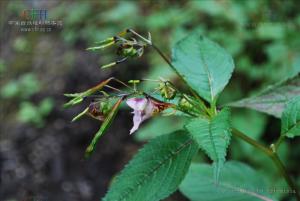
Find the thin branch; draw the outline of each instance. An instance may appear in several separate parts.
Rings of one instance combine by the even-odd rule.
[[[238,130],[234,128],[232,128],[232,134],[237,137],[250,144],[256,148],[260,150],[266,154],[266,155],[271,156],[273,152],[268,148],[263,145],[255,140],[253,140],[253,139],[249,137],[245,134]]]
[[[280,136],[276,142],[275,143],[274,145],[273,143],[274,147],[274,151],[276,152],[278,149],[285,136],[284,135],[280,135]]]
[[[298,201],[300,201],[300,195],[298,189],[296,185],[293,181],[292,179],[287,172],[287,171],[282,162],[278,156],[276,152],[272,151],[272,149],[265,146],[254,140],[246,135],[240,131],[234,128],[232,130],[232,134],[237,137],[243,140],[256,148],[260,150],[270,157],[279,171],[282,176],[283,176],[290,188],[290,189],[295,191],[295,196],[297,200]]]
[[[276,166],[279,170],[282,175],[285,179],[288,185],[290,186],[291,190],[294,190],[295,192],[295,196],[297,200],[298,201],[300,200],[300,195],[298,189],[296,185],[293,181],[289,174],[287,173],[286,169],[276,152],[273,152],[273,153],[271,158],[276,165]]]

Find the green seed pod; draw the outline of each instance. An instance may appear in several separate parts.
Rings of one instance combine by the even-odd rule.
[[[134,38],[131,38],[131,40],[125,40],[127,39],[120,40],[121,42],[118,47],[117,52],[118,55],[124,57],[132,57],[130,58],[140,57],[143,55],[145,46],[147,46],[143,43],[138,41]]]
[[[165,82],[164,83],[160,83],[159,85],[159,89],[162,97],[166,99],[171,100],[175,98],[176,94],[176,90],[169,84]]]
[[[137,50],[135,49],[131,46],[131,47],[123,49],[123,54],[124,56],[133,57],[137,56]]]
[[[120,46],[119,47],[117,51],[117,54],[124,57],[136,57],[138,56],[138,52],[132,45],[128,44],[123,44]]]

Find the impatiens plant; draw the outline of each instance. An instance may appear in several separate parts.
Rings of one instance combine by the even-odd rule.
[[[115,36],[100,42],[97,46],[89,48],[87,50],[97,51],[112,46],[116,46],[117,56],[116,61],[101,67],[103,68],[116,67],[116,65],[126,60],[143,56],[144,48],[151,48],[157,52],[178,76],[182,82],[179,89],[179,85],[163,78],[132,80],[125,82],[112,77],[81,93],[64,94],[72,99],[64,105],[68,107],[81,103],[85,98],[90,97],[94,98],[90,105],[73,119],[73,122],[86,114],[102,122],[101,126],[86,150],[86,157],[90,156],[100,138],[107,130],[112,123],[122,103],[126,103],[133,111],[133,126],[129,133],[131,134],[138,130],[142,123],[146,120],[160,114],[177,115],[188,119],[184,127],[174,132],[157,137],[144,146],[113,181],[108,192],[102,200],[107,201],[157,201],[165,198],[178,189],[188,198],[193,201],[222,200],[276,200],[275,196],[268,192],[268,187],[263,178],[255,171],[244,163],[232,161],[226,162],[226,153],[232,137],[236,137],[248,143],[264,153],[270,158],[289,186],[291,191],[296,199],[300,200],[299,193],[295,183],[286,170],[278,155],[278,149],[281,143],[286,137],[291,138],[300,135],[300,79],[298,75],[285,81],[268,88],[255,96],[221,106],[217,105],[220,94],[230,80],[234,67],[233,59],[222,47],[197,32],[192,33],[175,44],[171,60],[154,44],[149,33],[147,39],[131,29],[129,29]],[[261,144],[235,128],[231,124],[231,107],[246,107],[270,114],[281,118],[282,123],[281,134],[277,141],[268,146]],[[212,165],[202,164],[193,160],[198,154],[200,149],[212,160]],[[151,91],[144,91],[140,86],[140,82],[156,82],[158,86]],[[122,90],[111,85],[116,83],[123,85]]]

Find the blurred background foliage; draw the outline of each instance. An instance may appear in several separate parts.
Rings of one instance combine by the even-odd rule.
[[[174,117],[158,117],[150,120],[133,136],[128,135],[132,118],[128,111],[121,111],[109,132],[103,137],[93,157],[87,161],[82,160],[85,148],[100,124],[88,118],[74,124],[70,123],[71,117],[84,108],[79,106],[69,110],[63,110],[61,106],[65,101],[62,93],[82,91],[111,76],[115,76],[122,80],[164,77],[178,83],[175,75],[154,51],[147,49],[142,59],[132,60],[102,72],[98,67],[115,59],[113,50],[105,50],[99,54],[85,51],[86,48],[101,40],[114,35],[124,29],[131,28],[145,35],[150,30],[154,41],[167,55],[171,55],[171,47],[192,30],[198,30],[211,39],[216,41],[233,55],[236,67],[231,81],[220,98],[219,104],[223,104],[252,94],[266,86],[297,74],[300,70],[300,39],[299,35],[300,25],[300,3],[296,0],[281,1],[277,0],[241,0],[147,1],[103,0],[77,1],[39,0],[13,1],[1,0],[1,8],[0,31],[1,35],[0,72],[1,135],[0,142],[0,165],[1,177],[0,200],[32,200],[36,198],[43,200],[95,200],[104,195],[111,179],[126,163],[144,142],[156,136],[182,127],[185,120]],[[254,111],[234,109],[232,124],[253,138],[266,143],[271,143],[279,136],[280,126],[279,120]],[[228,158],[246,162],[260,171],[273,186],[279,188],[287,187],[269,159],[243,142],[233,138]],[[49,20],[63,20],[63,27],[49,32],[21,32],[18,28],[8,24],[8,20],[19,20],[21,10],[41,7],[48,10]],[[289,140],[281,147],[280,154],[290,173],[300,183],[299,160],[300,154],[299,139]],[[177,193],[167,200],[186,200],[181,194]],[[290,194],[277,193],[278,199],[290,200]],[[156,83],[142,83],[145,90],[152,90]],[[210,162],[201,153],[197,161]]]

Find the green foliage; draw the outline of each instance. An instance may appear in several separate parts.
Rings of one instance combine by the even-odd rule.
[[[141,77],[146,78],[157,79],[161,76],[173,82],[186,94],[186,88],[191,88],[207,101],[211,103],[207,108],[208,113],[204,115],[206,119],[199,119],[197,112],[192,113],[192,122],[186,125],[193,125],[196,136],[192,135],[194,140],[204,147],[209,147],[210,158],[214,157],[221,161],[225,161],[226,149],[229,144],[230,134],[229,118],[233,125],[253,139],[265,143],[273,140],[272,135],[276,123],[262,114],[247,110],[234,114],[232,119],[223,115],[223,111],[217,114],[215,106],[216,101],[223,103],[238,99],[250,93],[253,87],[260,88],[265,85],[280,80],[290,78],[290,79],[268,88],[254,97],[230,104],[235,107],[247,107],[280,117],[284,107],[288,101],[299,94],[299,83],[298,78],[291,78],[299,73],[299,47],[300,41],[298,36],[299,14],[288,1],[279,4],[256,0],[244,2],[234,1],[190,1],[172,4],[164,3],[153,6],[147,2],[128,2],[100,3],[96,2],[89,6],[84,3],[74,4],[74,12],[66,14],[70,21],[74,18],[73,23],[67,23],[62,32],[63,38],[68,42],[73,42],[80,38],[90,43],[114,35],[125,27],[137,28],[143,34],[147,31],[151,31],[154,43],[168,55],[168,47],[189,33],[194,32],[175,45],[172,63],[178,72],[189,86],[182,86],[177,80],[174,72],[170,72],[155,53],[148,51],[145,63],[150,65],[149,71]],[[253,157],[254,148],[236,139],[231,146],[234,152],[228,157],[241,159],[254,164],[261,171],[273,178],[272,182],[279,176],[271,160],[266,162],[267,157],[259,152]],[[166,131],[175,130],[181,127],[185,123],[162,118],[153,119],[137,133],[136,138],[144,141],[155,137]],[[248,174],[248,170],[241,164],[237,168],[233,168],[235,172],[230,175],[232,179],[228,179],[229,183],[244,170],[250,178],[242,177],[241,184],[251,183],[253,174]],[[219,98],[219,96],[229,80],[233,69],[233,62],[231,56],[209,39],[216,41],[235,57],[236,68],[235,77]],[[286,162],[288,158],[286,153],[292,153],[290,146],[286,143],[277,150],[279,156]],[[215,135],[199,132],[198,126],[203,124],[209,129],[212,124],[216,128],[220,127]],[[238,196],[242,193],[238,192],[233,195],[232,200],[258,200],[246,195]],[[222,152],[211,152],[211,144],[216,141],[221,142]],[[144,82],[141,88],[148,92],[152,92],[154,83]],[[101,55],[101,63],[105,63],[105,58],[114,59],[106,55]],[[228,133],[228,138],[222,139],[222,132]],[[209,191],[208,195],[214,198],[215,191]],[[199,41],[200,34],[196,34],[195,29],[205,37]],[[226,176],[226,165],[220,177]],[[197,99],[196,105],[189,107],[195,109],[200,104]],[[294,165],[290,170],[296,172],[298,166]],[[127,189],[136,187],[129,182]],[[188,110],[181,113],[188,117]],[[226,120],[215,121],[221,116]],[[97,15],[90,15],[95,9]],[[97,13],[100,7],[104,12]],[[132,17],[132,13],[136,14],[139,17]],[[212,174],[206,176],[211,180]],[[112,184],[116,186],[119,179]],[[75,16],[77,11],[81,17]],[[81,24],[83,20],[89,22]],[[82,97],[78,97],[79,103]],[[220,168],[214,168],[215,172]],[[173,100],[172,103],[179,104]],[[79,10],[82,4],[83,9]],[[172,125],[170,129],[167,125]],[[132,192],[140,189],[136,188]],[[151,189],[147,192],[151,194]],[[156,99],[167,101],[160,98]],[[240,168],[241,172],[236,171]],[[198,119],[201,123],[197,123]]]
[[[216,181],[218,181],[220,170],[222,166],[225,161],[226,151],[228,146],[230,142],[231,135],[230,126],[230,112],[229,108],[225,108],[211,119],[197,118],[191,120],[186,126],[186,128],[193,137],[193,138],[197,143],[214,162],[215,170],[214,176]]]
[[[272,115],[276,117],[280,118],[284,107],[287,102],[294,97],[299,96],[300,94],[300,87],[299,89],[300,81],[300,77],[299,75],[295,76],[295,77],[279,83],[272,86],[270,86],[261,92],[256,95],[249,98],[247,98],[231,103],[227,104],[230,106],[237,107],[244,107],[252,109]]]
[[[133,13],[137,13],[138,11],[137,5],[133,2],[129,1],[120,1],[118,5],[117,3],[117,6],[110,10],[103,13],[102,16],[107,20],[111,22],[115,22],[122,21],[125,19],[129,19],[131,18]]]
[[[28,123],[33,125],[37,127],[41,127],[45,125],[45,118],[49,115],[52,110],[54,106],[54,102],[52,98],[44,98],[41,102],[37,104],[30,102],[30,98],[41,90],[41,84],[37,77],[34,73],[27,73],[22,75],[17,79],[12,80],[7,83],[3,86],[2,86],[0,91],[0,95],[4,100],[11,101],[13,100],[19,102],[17,106],[18,111],[16,112],[18,120],[23,123]]]
[[[244,110],[240,111],[236,109],[234,110],[233,108],[232,112],[232,116],[231,120],[232,126],[233,127],[243,132],[243,133],[247,133],[247,136],[251,137],[252,139],[257,140],[261,139],[267,124],[267,115],[251,110]],[[236,159],[240,159],[245,157],[248,159],[252,159],[251,155],[255,149],[254,147],[242,141],[238,140],[232,143],[237,143],[235,144],[231,144],[232,149],[231,153],[231,157]]]
[[[251,110],[243,110],[241,111],[233,110],[232,115],[232,126],[245,133],[252,138],[258,140],[262,135],[266,126],[267,122],[267,115]],[[251,125],[256,125],[254,126]]]
[[[258,37],[261,39],[282,39],[284,37],[286,29],[285,31],[285,29],[282,25],[273,23],[260,23],[258,27],[256,31],[257,31]]]
[[[4,71],[8,68],[7,67],[4,60],[0,58],[0,75],[4,72],[6,72]]]
[[[172,62],[178,72],[189,85],[193,89],[202,97],[206,100],[211,103],[216,102],[216,98],[226,85],[231,77],[232,72],[234,68],[233,58],[222,48],[214,42],[213,42],[197,33],[193,33],[188,36],[180,41],[176,44],[173,50]]]
[[[49,114],[50,114],[50,113],[52,110],[54,106],[54,100],[51,98],[47,98],[43,99],[39,105],[39,110],[38,110],[41,115],[45,116]]]
[[[155,118],[150,120],[146,125],[139,129],[137,133],[133,136],[139,141],[146,141],[152,139],[165,133],[172,132],[173,132],[182,128],[185,122],[182,118],[174,117],[170,117],[172,116],[168,117],[157,117]],[[166,126],[167,125],[172,125],[172,127]]]
[[[49,5],[49,19],[63,19],[63,29],[45,40],[37,38],[43,34],[31,33],[19,36],[14,40],[8,40],[8,48],[3,45],[4,55],[14,54],[0,61],[0,73],[7,72],[14,77],[22,72],[36,69],[32,63],[36,62],[36,58],[31,58],[29,53],[36,55],[38,51],[29,52],[48,45],[38,42],[52,40],[53,36],[58,38],[52,51],[65,51],[64,57],[58,60],[61,64],[58,69],[54,68],[57,63],[49,53],[44,57],[37,56],[45,61],[43,67],[56,73],[39,75],[39,78],[52,76],[58,72],[60,77],[73,70],[72,59],[83,58],[81,50],[88,44],[116,34],[123,28],[135,28],[143,34],[150,30],[154,41],[168,56],[168,47],[189,33],[198,31],[176,44],[173,54],[173,64],[189,86],[183,86],[158,55],[147,50],[147,55],[136,72],[147,69],[147,72],[142,72],[142,78],[157,79],[161,76],[175,83],[183,93],[187,93],[186,88],[191,88],[214,106],[216,99],[223,103],[238,99],[250,93],[254,86],[260,88],[267,84],[288,78],[290,79],[270,87],[253,97],[229,104],[230,106],[250,108],[282,118],[281,135],[291,137],[299,135],[298,116],[299,104],[294,97],[299,97],[299,76],[292,78],[300,72],[299,35],[300,15],[295,0],[278,2],[257,0],[245,1],[230,1],[209,0],[205,1],[175,1],[152,4],[147,1],[82,1]],[[39,126],[43,124],[53,105],[52,101],[36,103],[30,102],[32,97],[45,89],[35,74],[30,73],[16,79],[3,76],[0,94],[6,106],[16,108],[12,113],[16,114],[19,120]],[[192,122],[186,126],[193,125],[196,134],[192,138],[207,152],[215,141],[222,142],[220,156],[213,152],[209,152],[210,159],[225,157],[229,140],[220,138],[221,130],[229,133],[229,118],[224,115],[225,121],[216,122],[224,112],[215,115],[215,108],[206,105],[208,110],[214,112],[207,114],[207,119],[192,118]],[[230,119],[234,127],[242,131],[255,140],[265,143],[272,143],[278,122],[254,111],[245,110],[234,113]],[[266,161],[267,157],[255,152],[253,147],[236,139],[231,146],[230,158],[245,160],[275,180],[280,177],[270,161]],[[175,118],[154,118],[137,132],[136,139],[144,141],[182,128],[188,114],[178,111]],[[299,168],[297,163],[299,148],[291,146],[287,140],[276,152],[287,165],[290,171],[299,176]],[[100,91],[100,87],[94,90],[76,94],[68,94],[72,99],[66,106],[75,105],[91,94]],[[93,150],[96,143],[111,122],[117,110],[116,109],[98,131],[89,149]],[[26,4],[8,2],[8,12],[18,17]],[[236,66],[235,77],[220,95],[231,76],[233,65],[232,58],[216,43],[222,45],[235,59]],[[196,129],[203,124],[223,128],[214,133],[200,132]],[[115,59],[112,55],[103,55],[98,59],[101,64]],[[152,92],[152,83],[144,81],[141,87],[147,92]],[[131,65],[122,65],[121,75],[127,76]],[[195,98],[195,105],[190,104],[187,108],[197,110],[198,103]],[[177,97],[171,102],[178,105]],[[200,34],[206,37],[199,41]],[[75,120],[85,114],[85,110]],[[191,116],[199,116],[196,111]],[[232,178],[240,174],[236,171]],[[244,184],[249,181],[245,177]],[[214,196],[214,192],[210,192],[210,196]],[[0,30],[5,31],[3,26]],[[159,100],[166,101],[160,97]],[[210,180],[212,175],[208,174]]]
[[[159,201],[175,191],[184,177],[190,165],[192,159],[197,150],[197,147],[194,143],[184,131],[178,131],[176,132],[158,137],[152,140],[142,149],[138,153],[115,179],[112,184],[109,191],[103,199],[103,201],[150,201]]]
[[[216,185],[212,179],[212,167],[206,164],[192,164],[189,171],[187,175],[181,184],[179,189],[182,193],[192,201],[251,201],[266,200],[270,201],[275,200],[269,192],[271,189],[262,175],[258,173],[247,165],[239,162],[233,161],[229,161],[225,163],[222,173],[220,177],[220,182]]]
[[[31,73],[26,73],[28,74],[24,74],[19,78],[15,80],[12,80],[10,81],[2,87],[0,93],[1,97],[6,98],[17,98],[22,100],[23,99],[27,99],[31,96],[39,92],[40,88],[40,83],[35,74]]]
[[[185,82],[187,88],[191,89],[191,94],[178,90],[173,82],[168,82],[174,93],[171,97],[167,92],[153,95],[160,97],[155,98],[140,89],[137,90],[137,85],[141,80],[129,80],[128,84],[133,84],[132,92],[122,96],[109,113],[86,151],[86,156],[90,155],[99,139],[109,127],[117,112],[122,101],[130,97],[134,97],[127,104],[134,109],[134,128],[138,127],[143,121],[168,108],[176,109],[190,118],[184,127],[192,138],[186,136],[183,144],[179,143],[183,130],[172,135],[164,135],[152,141],[143,149],[137,155],[115,180],[106,196],[103,200],[147,200],[152,201],[161,200],[176,190],[188,167],[194,154],[199,146],[206,153],[213,162],[213,183],[205,185],[205,191],[217,191],[218,195],[209,197],[209,200],[225,198],[218,190],[223,189],[226,200],[273,200],[265,194],[264,190],[257,192],[253,189],[258,187],[253,184],[261,183],[254,179],[257,175],[238,164],[229,164],[225,173],[221,177],[229,179],[237,174],[236,170],[242,170],[246,175],[254,178],[241,187],[239,182],[245,179],[244,175],[224,183],[220,182],[220,173],[224,165],[231,136],[231,130],[237,136],[263,151],[276,164],[282,175],[286,175],[277,154],[277,145],[272,144],[270,148],[260,144],[236,129],[231,127],[231,116],[230,108],[226,107],[219,110],[216,105],[217,99],[227,84],[231,76],[234,66],[232,58],[225,50],[215,43],[195,32],[176,43],[173,50],[172,63],[168,60],[157,46],[153,45],[152,41],[144,38],[133,30],[127,29],[134,35],[132,41],[142,39],[145,44],[143,48],[153,46],[155,50]],[[298,92],[298,76],[277,84],[262,92],[253,98],[249,98],[240,102],[244,103],[255,99],[253,104],[269,104],[273,107],[277,104],[284,104],[288,99],[288,95],[294,97]],[[126,86],[122,81],[111,78],[84,92],[64,95],[74,98],[65,105],[72,106],[81,102],[84,98],[102,90],[105,86],[121,92],[119,89],[115,89],[106,84],[112,79]],[[286,111],[288,118],[287,123],[283,121],[288,129],[296,126],[295,131],[299,130],[297,112],[299,106],[292,101],[292,107],[288,105]],[[254,115],[254,124],[262,125],[253,131],[253,138],[258,139],[265,125],[263,118],[257,120]],[[144,140],[160,134],[156,131],[168,122],[162,122],[156,129],[151,124],[148,129],[153,134],[142,136]],[[183,164],[180,154],[191,145],[194,151],[186,150],[188,154],[188,164]],[[114,43],[115,37],[101,43],[100,48]],[[203,199],[198,193],[193,195],[191,199],[199,200]],[[237,122],[238,127],[247,130],[245,124]],[[77,119],[86,113],[86,109],[73,119]],[[112,96],[108,92],[100,91],[108,97]],[[119,52],[128,47],[119,46]],[[288,183],[292,187],[290,179],[285,176]],[[161,91],[161,82],[158,88],[153,89]],[[238,103],[231,103],[230,106],[238,106]],[[206,104],[200,97],[206,100],[211,105]],[[120,40],[126,41],[120,33]],[[190,194],[183,191],[190,199]],[[182,165],[182,168],[177,168],[178,164]],[[271,106],[265,106],[269,111]],[[193,190],[190,186],[187,191]],[[291,115],[291,110],[296,113]],[[286,93],[283,97],[281,93]],[[156,141],[160,142],[156,146]],[[172,145],[175,141],[177,145]],[[198,93],[199,97],[194,92]]]
[[[182,9],[176,7],[172,7],[159,11],[155,12],[146,19],[146,23],[145,21],[147,27],[152,27],[152,29],[160,29],[167,28],[171,26],[175,26],[179,23],[186,23],[189,18],[189,12],[182,12]]]
[[[52,109],[54,106],[54,101],[50,98],[45,98],[37,105],[27,101],[21,103],[19,112],[18,113],[18,120],[24,123],[31,123],[38,127],[40,127],[44,126],[45,122],[44,120],[46,116],[48,116],[52,110]]]
[[[294,98],[287,103],[285,108],[282,114],[281,129],[281,135],[293,138],[293,137],[298,136],[300,136],[300,96]]]

